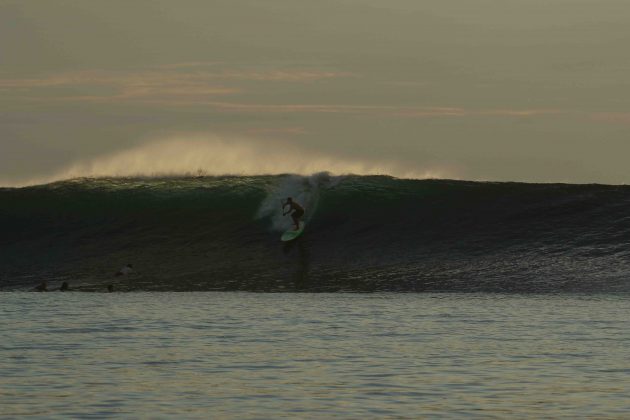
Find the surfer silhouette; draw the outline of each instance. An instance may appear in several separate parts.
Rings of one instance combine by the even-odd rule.
[[[293,211],[291,216],[295,225],[295,231],[299,230],[299,219],[303,216],[305,211],[304,208],[294,201],[293,201],[292,197],[288,197],[284,203],[282,207],[283,211],[283,216]],[[285,212],[284,210],[286,206],[289,206],[289,210]]]
[[[118,276],[125,276],[130,274],[133,273],[133,265],[131,264],[127,264],[127,265],[121,268],[115,275]]]
[[[34,291],[41,292],[47,292],[48,290],[47,285],[47,281],[45,280],[43,280],[41,284],[33,289]]]

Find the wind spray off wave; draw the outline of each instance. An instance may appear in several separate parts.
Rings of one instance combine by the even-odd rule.
[[[317,172],[328,172],[336,174],[385,175],[417,179],[453,177],[453,172],[435,167],[426,167],[385,159],[341,157],[319,151],[306,149],[296,144],[278,140],[215,136],[214,135],[187,135],[165,140],[151,142],[95,158],[77,162],[51,175],[12,183],[4,182],[5,186],[26,186],[82,177],[172,176],[193,174],[216,175],[268,175],[292,173],[306,176]]]

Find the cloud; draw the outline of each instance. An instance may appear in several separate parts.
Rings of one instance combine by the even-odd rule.
[[[434,108],[403,108],[390,114],[393,116],[399,117],[418,118],[441,117],[469,117],[486,116],[509,117],[527,117],[564,114],[566,111],[551,109],[499,109],[479,110],[459,108],[438,107]]]
[[[88,160],[79,161],[49,176],[12,184],[14,186],[30,185],[80,177],[160,176],[168,176],[201,173],[209,175],[247,175],[280,174],[288,173],[306,175],[321,172],[330,172],[334,174],[384,174],[398,177],[422,179],[429,178],[456,178],[452,171],[436,167],[418,166],[387,159],[349,158],[334,156],[324,153],[305,150],[294,144],[275,140],[263,142],[252,138],[228,138],[204,134],[180,136],[139,146]]]
[[[160,105],[188,106],[207,103],[209,98],[243,93],[243,86],[228,86],[234,82],[265,82],[310,83],[321,80],[343,77],[348,77],[348,73],[335,72],[312,69],[272,69],[268,70],[246,69],[208,69],[216,63],[200,63],[194,62],[168,65],[146,70],[124,71],[89,70],[62,73],[40,78],[0,79],[0,91],[15,91],[26,94],[27,99],[42,101],[63,101],[113,103],[138,103]],[[63,91],[58,89],[51,94],[50,88],[62,88],[79,89],[88,93],[78,95],[72,90]]]
[[[258,135],[260,134],[265,135],[269,134],[274,135],[280,135],[284,134],[293,135],[300,135],[309,133],[304,127],[276,127],[278,128],[270,127],[263,128],[251,128],[245,131],[247,134],[254,135]]]
[[[352,73],[342,72],[307,70],[278,70],[260,71],[248,70],[244,71],[230,70],[217,75],[218,78],[227,79],[261,81],[306,82],[312,82],[326,79],[330,79],[353,76]]]
[[[471,114],[476,115],[500,116],[517,117],[523,117],[542,116],[555,115],[566,114],[569,112],[565,111],[556,109],[494,109],[490,110],[475,111]]]
[[[43,101],[64,101],[102,103],[142,103],[149,104],[154,103],[185,102],[193,104],[199,101],[218,96],[232,95],[242,92],[239,88],[225,86],[203,75],[181,74],[154,71],[138,72],[93,71],[84,71],[60,74],[38,79],[0,79],[0,90],[10,90],[27,91],[27,98]],[[71,90],[57,90],[52,97],[45,88],[71,88]],[[76,89],[87,93],[77,95]]]
[[[361,115],[371,117],[416,118],[420,119],[431,118],[492,116],[501,117],[527,117],[565,114],[566,111],[550,109],[500,109],[480,110],[450,107],[424,107],[364,105],[326,104],[259,104],[232,102],[209,101],[197,103],[201,105],[205,105],[221,112],[254,113],[321,113]]]
[[[194,61],[192,62],[186,62],[172,63],[160,65],[155,66],[155,68],[162,69],[171,69],[192,68],[204,68],[220,66],[225,63],[218,61],[208,61],[204,62]]]
[[[594,113],[589,116],[590,120],[595,122],[617,124],[630,125],[630,112],[600,112],[598,113]]]
[[[158,66],[150,69],[121,71],[91,70],[61,73],[42,78],[0,79],[0,91],[5,90],[22,92],[29,100],[98,103],[130,103],[174,107],[206,107],[218,112],[237,113],[314,113],[347,114],[386,118],[415,118],[476,117],[482,116],[518,118],[561,114],[565,111],[550,109],[469,109],[458,107],[423,107],[388,105],[329,104],[248,102],[245,98],[252,86],[244,83],[297,83],[308,84],[318,81],[356,76],[352,73],[315,69],[277,68],[267,69],[245,68],[225,68],[224,64],[212,62],[186,62]],[[240,101],[223,99],[240,94]],[[50,91],[45,91],[52,88],[69,88]]]

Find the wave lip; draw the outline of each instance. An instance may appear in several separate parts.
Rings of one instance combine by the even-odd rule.
[[[55,284],[65,280],[79,290],[103,290],[103,285],[115,282],[118,290],[359,291],[391,290],[395,291],[620,292],[629,291],[630,188],[624,186],[502,183],[400,179],[384,176],[334,176],[324,173],[309,176],[290,175],[80,179],[18,189],[1,189],[0,227],[4,233],[0,243],[0,287],[5,290],[28,289],[44,278]],[[291,195],[307,208],[307,229],[300,240],[286,244],[279,243],[280,232],[289,227],[289,218],[280,216],[280,200]],[[118,279],[111,275],[126,263],[133,263],[138,273]]]

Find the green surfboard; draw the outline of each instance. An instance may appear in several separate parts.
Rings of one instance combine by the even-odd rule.
[[[281,241],[285,242],[293,240],[300,236],[304,230],[305,224],[304,222],[299,222],[299,229],[295,231],[293,225],[290,229],[283,233],[281,237]]]

